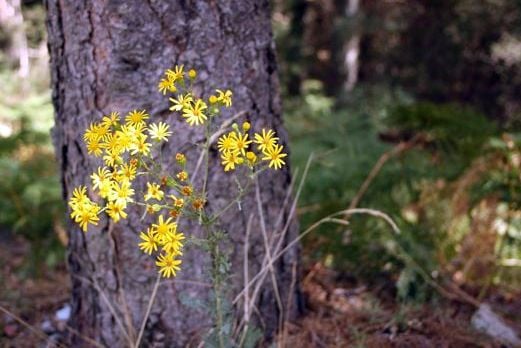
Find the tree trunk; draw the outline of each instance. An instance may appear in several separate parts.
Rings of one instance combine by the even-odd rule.
[[[89,184],[89,174],[99,165],[87,152],[81,136],[89,123],[112,111],[126,112],[135,108],[146,108],[155,120],[162,120],[173,126],[175,133],[163,149],[163,165],[173,164],[174,153],[184,149],[193,170],[200,151],[192,145],[204,137],[202,129],[191,128],[168,112],[168,99],[155,90],[164,69],[179,63],[198,70],[197,89],[207,96],[216,88],[230,88],[234,93],[234,104],[229,116],[244,110],[254,129],[273,127],[284,144],[287,138],[282,126],[277,73],[270,23],[269,0],[191,1],[93,0],[89,1],[47,0],[49,47],[51,59],[53,101],[56,112],[56,125],[53,131],[54,144],[61,168],[64,197],[69,198],[74,186]],[[106,346],[116,347],[125,346],[136,339],[157,274],[153,259],[138,252],[138,233],[145,227],[138,210],[131,210],[128,219],[115,224],[103,219],[85,235],[77,226],[69,225],[68,261],[72,278],[72,328]],[[143,346],[181,346],[198,343],[213,325],[208,310],[192,304],[210,296],[209,255],[194,247],[188,247],[183,256],[183,269],[174,280],[162,281],[146,327]],[[241,209],[230,210],[221,220],[221,225],[229,234],[232,244],[231,257],[230,300],[244,287],[244,273],[252,278],[267,260],[254,191],[242,200]],[[284,308],[278,307],[271,276],[266,276],[252,316],[268,338],[272,337],[283,315],[293,317],[298,311],[296,304],[299,299],[295,281],[299,249],[291,248],[274,264],[275,278]],[[263,212],[270,238],[280,235],[287,222],[289,229],[282,242],[282,247],[297,236],[297,226],[290,213],[291,204],[283,205],[291,176],[286,166],[283,170],[262,173],[259,179]],[[209,210],[217,210],[237,194],[235,177],[222,171],[216,149],[210,151]],[[186,235],[202,236],[199,227],[180,221]],[[250,245],[248,252],[249,267],[245,273],[243,267],[244,244]],[[78,335],[71,335],[72,346],[89,345]],[[246,228],[251,216],[253,227],[246,242]],[[244,306],[241,299],[235,306],[237,316]],[[122,327],[129,333],[125,338]]]

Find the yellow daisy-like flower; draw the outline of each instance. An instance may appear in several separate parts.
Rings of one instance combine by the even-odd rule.
[[[98,189],[101,197],[106,198],[107,193],[108,193],[111,186],[111,182],[112,174],[106,167],[98,167],[97,172],[98,173],[94,173],[90,176],[92,180],[93,185],[93,189]]]
[[[159,200],[163,199],[164,195],[164,192],[160,189],[160,185],[153,183],[148,183],[147,181],[147,193],[144,197],[145,201],[149,201],[148,200],[153,198],[159,201]]]
[[[117,131],[116,133],[111,133],[107,136],[105,140],[101,145],[104,149],[110,152],[117,154],[119,154],[123,152],[125,148],[124,149],[124,144],[121,140],[119,135]]]
[[[190,103],[189,106],[183,109],[183,115],[182,115],[190,126],[202,124],[207,120],[207,116],[203,113],[207,108],[206,103],[199,98],[194,104]]]
[[[118,177],[118,181],[125,180],[131,181],[136,178],[137,169],[136,165],[131,163],[129,164],[124,164],[120,165],[118,170],[117,173]]]
[[[146,142],[147,138],[147,136],[145,135],[141,135],[131,144],[130,149],[130,153],[134,155],[138,154],[138,153],[144,156],[149,156],[150,154],[150,148],[153,144]]]
[[[158,85],[158,89],[164,96],[168,92],[176,93],[177,89],[175,86],[174,81],[170,80],[167,78],[165,79],[161,79]]]
[[[99,139],[98,130],[99,127],[96,124],[92,123],[91,123],[84,133],[84,137],[83,137],[86,142],[88,142]]]
[[[101,156],[103,152],[103,148],[101,143],[96,139],[97,140],[92,140],[87,143],[87,146],[88,154],[91,154],[97,157]]]
[[[168,278],[172,276],[176,276],[176,272],[180,270],[179,264],[180,265],[182,261],[181,260],[177,260],[171,255],[160,255],[156,261],[156,265],[161,268],[160,269],[159,271],[162,277]]]
[[[82,185],[83,186],[76,187],[73,191],[72,197],[71,197],[69,201],[69,205],[72,207],[76,205],[82,205],[90,201],[86,193],[86,187]]]
[[[274,145],[273,147],[269,148],[268,148],[262,153],[266,156],[261,159],[263,160],[270,161],[269,166],[270,168],[279,169],[286,163],[281,159],[287,156],[287,154],[283,153],[282,152],[283,146],[281,145]]]
[[[245,155],[246,151],[247,150],[250,143],[252,143],[252,140],[248,140],[248,134],[240,134],[234,133],[232,150],[238,152],[239,152],[243,155]]]
[[[228,134],[226,134],[220,137],[217,144],[218,146],[219,151],[224,152],[228,152],[233,150],[234,146],[234,134],[235,133],[231,132]]]
[[[174,233],[170,233],[164,238],[162,247],[165,252],[170,255],[178,255],[182,254],[181,252],[183,245],[182,241],[185,239],[184,233],[176,232]]]
[[[111,191],[108,197],[110,201],[113,201],[120,205],[126,206],[127,202],[132,202],[132,197],[134,194],[134,189],[132,189],[129,181],[124,179],[121,183],[113,182]]]
[[[231,152],[225,152],[221,155],[222,163],[223,167],[224,165],[224,171],[226,172],[230,170],[234,170],[235,169],[235,165],[239,165],[243,163],[243,159],[238,155],[240,154],[235,152],[229,151]]]
[[[140,250],[144,250],[142,251],[149,255],[153,252],[158,250],[159,242],[160,242],[156,234],[152,229],[148,228],[146,234],[142,232],[140,234],[140,238],[142,241],[139,245]]]
[[[107,205],[107,213],[111,219],[112,218],[115,222],[118,222],[121,218],[125,219],[127,217],[127,213],[123,210],[126,208],[126,205],[121,204],[121,202],[109,202]]]
[[[183,94],[177,96],[177,99],[173,98],[169,98],[173,105],[169,108],[169,110],[174,111],[180,111],[190,106],[190,104],[193,100],[192,94],[188,93],[184,95],[181,95]]]
[[[94,203],[89,200],[89,202],[84,204],[73,207],[73,211],[71,214],[71,218],[73,218],[75,222],[79,224],[80,228],[85,232],[87,231],[88,224],[98,225],[97,224],[99,220],[98,214],[100,209],[98,205]]]
[[[152,139],[155,139],[159,141],[168,141],[168,137],[172,135],[172,133],[169,129],[169,125],[166,124],[162,122],[157,123],[159,124],[153,123],[151,124],[148,130],[149,133]]]
[[[174,83],[183,79],[184,71],[184,66],[182,65],[178,66],[175,66],[173,70],[171,69],[166,70],[165,74],[167,77],[167,79]]]
[[[272,148],[276,143],[279,138],[275,137],[275,133],[274,131],[270,129],[267,131],[263,128],[261,134],[257,133],[254,134],[254,141],[257,145],[258,143],[258,148],[260,151],[264,151],[269,148]]]
[[[149,117],[145,110],[137,111],[139,110],[134,110],[130,112],[126,116],[125,120],[127,124],[128,125],[132,126],[137,127],[144,124],[146,119],[150,118]]]
[[[172,233],[176,232],[177,228],[177,224],[171,220],[173,219],[171,218],[166,219],[168,220],[164,220],[162,215],[160,215],[158,219],[158,223],[152,225],[152,229],[157,233],[159,239],[162,240],[170,233]]]
[[[120,153],[110,151],[106,151],[106,155],[104,157],[103,155],[103,160],[107,166],[114,167],[115,165],[123,162],[123,159]]]
[[[120,130],[116,131],[114,139],[111,139],[111,146],[117,147],[121,148],[128,151],[130,147],[134,140],[136,136],[136,131],[134,127],[125,125],[122,125]],[[109,143],[106,144],[109,146]]]
[[[218,101],[223,103],[226,107],[230,107],[232,104],[232,91],[228,90],[224,91],[217,89],[216,92],[218,93],[217,98]]]
[[[120,117],[119,112],[111,112],[110,114],[103,117],[102,120],[102,125],[108,128],[108,127],[115,126],[119,124]]]

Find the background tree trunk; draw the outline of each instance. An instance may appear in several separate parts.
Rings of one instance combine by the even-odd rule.
[[[46,4],[52,76],[53,100],[56,111],[56,125],[52,135],[61,167],[64,196],[68,199],[74,186],[88,183],[88,176],[99,163],[88,155],[82,139],[82,133],[89,123],[112,111],[126,112],[135,108],[146,108],[155,120],[162,120],[172,125],[176,133],[163,149],[164,164],[171,164],[176,150],[184,149],[193,167],[199,151],[192,145],[203,138],[202,129],[191,128],[169,113],[167,99],[155,90],[163,70],[178,63],[199,70],[197,87],[205,96],[220,87],[234,90],[234,105],[229,116],[244,110],[254,128],[273,127],[285,144],[286,135],[281,123],[277,72],[271,31],[269,2],[253,0],[209,1],[202,0],[180,1],[105,0],[69,1],[47,0]],[[70,234],[68,260],[72,277],[72,315],[71,324],[74,329],[106,346],[119,347],[127,344],[109,302],[124,326],[133,327],[129,335],[136,338],[157,273],[152,258],[140,253],[137,246],[139,232],[148,221],[141,222],[138,209],[131,210],[128,219],[116,224],[103,220],[85,235],[75,226],[69,225]],[[181,346],[198,341],[212,325],[208,311],[186,304],[209,297],[209,288],[198,283],[209,283],[209,258],[202,251],[188,248],[183,257],[183,271],[172,281],[162,282],[145,333],[146,346]],[[221,226],[229,232],[233,247],[231,257],[232,263],[231,296],[243,288],[243,252],[249,211],[254,214],[248,252],[250,277],[259,271],[265,252],[254,193],[244,198],[241,211],[235,210],[223,217]],[[287,308],[278,308],[270,278],[266,278],[257,303],[256,319],[268,336],[278,327],[281,312],[293,316],[296,312],[297,291],[293,284],[298,253],[295,247],[275,264],[278,291]],[[284,207],[282,223],[276,223],[283,204],[290,179],[288,167],[283,170],[260,176],[261,196],[269,235],[279,232],[288,219],[290,205]],[[209,209],[217,209],[238,193],[233,175],[222,173],[216,149],[212,149],[210,160]],[[197,227],[181,222],[184,233],[200,236],[201,232]],[[285,241],[295,238],[297,233],[296,223],[292,221]],[[81,345],[83,341],[72,335],[73,346]]]

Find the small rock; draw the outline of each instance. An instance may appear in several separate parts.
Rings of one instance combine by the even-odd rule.
[[[494,313],[488,304],[481,304],[478,310],[474,314],[471,319],[472,326],[476,329],[499,341],[515,347],[521,347],[521,340],[513,329],[506,324],[496,313]]]
[[[45,333],[49,335],[55,332],[56,331],[50,320],[46,320],[42,322],[41,326],[41,330]]]
[[[69,304],[66,304],[60,309],[56,312],[55,316],[58,321],[66,321],[70,318],[71,312],[71,308]]]

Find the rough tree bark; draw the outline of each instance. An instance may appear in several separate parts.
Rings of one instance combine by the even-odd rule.
[[[175,134],[163,149],[163,158],[166,165],[173,162],[174,153],[183,147],[193,167],[199,151],[190,145],[204,137],[200,129],[191,128],[171,115],[167,99],[155,90],[163,70],[178,63],[199,70],[197,87],[207,96],[217,87],[229,88],[235,93],[232,114],[245,111],[254,128],[273,127],[284,144],[287,137],[281,123],[277,71],[270,22],[269,0],[231,0],[227,1],[193,0],[168,1],[164,0],[46,0],[47,22],[51,63],[53,98],[56,114],[56,125],[53,131],[54,144],[61,168],[64,197],[70,197],[73,187],[88,183],[88,176],[99,163],[88,155],[81,135],[90,122],[111,111],[125,112],[135,108],[146,108],[155,120],[162,120],[174,126]],[[135,328],[128,334],[134,339],[141,323],[156,276],[153,260],[137,251],[138,233],[144,226],[137,209],[131,211],[128,219],[115,225],[101,219],[99,226],[84,234],[75,226],[69,225],[68,261],[72,278],[72,327],[83,335],[111,347],[127,346],[128,342],[122,333],[120,326]],[[144,346],[181,346],[198,341],[212,325],[210,317],[204,310],[187,306],[185,299],[199,299],[208,297],[209,289],[197,282],[208,283],[208,258],[202,251],[189,248],[183,256],[183,270],[175,280],[162,282],[147,325]],[[231,258],[232,262],[231,295],[236,294],[243,286],[243,251],[249,211],[254,213],[249,246],[250,277],[260,270],[265,251],[253,192],[242,200],[242,208],[224,216],[221,224],[229,232],[233,247]],[[261,175],[260,182],[262,201],[269,235],[280,232],[280,227],[290,220],[290,227],[284,243],[296,237],[296,223],[289,218],[290,205],[283,206],[290,178],[288,167],[283,170]],[[299,251],[293,247],[275,265],[278,289],[286,306],[282,313],[292,316],[297,312],[298,290],[292,285]],[[209,209],[217,209],[237,193],[233,175],[223,174],[216,149],[211,149],[209,187]],[[257,304],[257,321],[270,337],[279,324],[280,310],[275,299],[271,278],[267,277]],[[186,234],[201,235],[198,227],[181,224]],[[73,347],[85,344],[76,334],[71,337]],[[277,226],[277,220],[282,208],[283,219]]]

